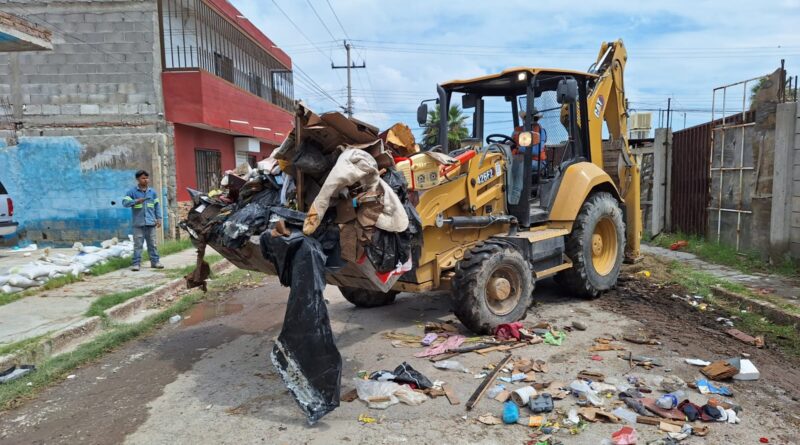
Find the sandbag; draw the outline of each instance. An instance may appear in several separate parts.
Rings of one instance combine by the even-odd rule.
[[[20,275],[12,275],[8,281],[8,285],[18,288],[26,288],[35,287],[39,285],[37,282],[24,276]]]

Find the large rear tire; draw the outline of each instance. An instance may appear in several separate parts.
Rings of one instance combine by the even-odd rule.
[[[340,286],[339,289],[346,300],[354,305],[358,307],[369,308],[382,306],[390,304],[394,302],[395,298],[399,292],[395,291],[384,292],[356,288],[344,287]]]
[[[585,298],[593,298],[615,286],[619,275],[624,256],[625,244],[625,226],[618,201],[608,192],[598,192],[591,195],[583,205],[573,227],[572,233],[566,238],[566,253],[573,263],[573,267],[556,275],[556,281],[572,293]]]
[[[452,289],[452,302],[454,313],[467,328],[478,334],[490,334],[497,325],[514,322],[524,318],[532,300],[534,281],[530,267],[522,254],[512,247],[502,243],[487,241],[478,244],[465,254],[463,259],[457,264]]]

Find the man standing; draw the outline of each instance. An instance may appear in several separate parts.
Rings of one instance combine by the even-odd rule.
[[[134,252],[132,266],[132,271],[139,271],[143,244],[146,240],[152,268],[161,269],[165,267],[160,263],[156,243],[156,228],[160,228],[162,223],[159,198],[155,191],[149,187],[149,173],[143,170],[136,171],[137,186],[129,190],[123,200],[123,206],[132,208],[133,229],[134,237]]]

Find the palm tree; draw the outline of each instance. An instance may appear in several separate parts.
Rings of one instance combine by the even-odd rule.
[[[460,145],[461,141],[469,136],[469,132],[465,125],[465,122],[467,118],[459,107],[454,105],[449,108],[448,117],[448,143],[450,147],[456,148]],[[424,144],[428,147],[432,147],[439,144],[439,125],[440,121],[439,108],[435,107],[429,114],[427,123],[423,135]]]

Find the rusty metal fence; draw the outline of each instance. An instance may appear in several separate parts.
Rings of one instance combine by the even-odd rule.
[[[671,230],[676,232],[680,231],[689,234],[704,235],[706,227],[706,210],[709,200],[709,147],[711,122],[672,133],[672,145],[671,181],[670,190],[670,204],[671,208],[670,225]]]

